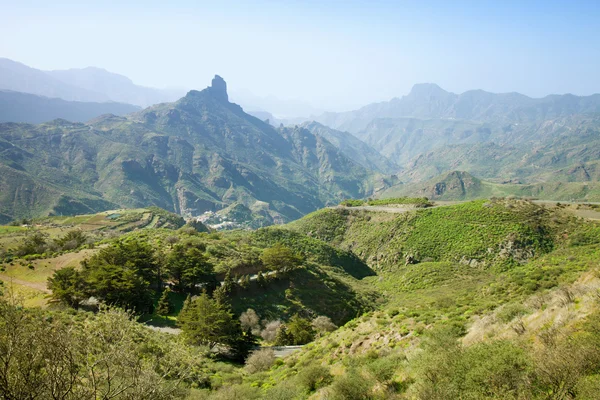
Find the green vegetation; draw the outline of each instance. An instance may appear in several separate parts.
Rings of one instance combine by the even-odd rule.
[[[45,315],[76,315],[80,321],[101,317],[104,309],[88,302],[90,295],[106,304],[134,310],[147,324],[181,328],[181,335],[169,339],[178,343],[180,356],[200,350],[201,378],[179,380],[172,398],[262,398],[276,396],[304,399],[313,396],[327,398],[544,398],[549,393],[568,393],[586,398],[596,385],[597,332],[598,272],[600,229],[596,223],[578,218],[577,208],[553,205],[543,206],[522,200],[496,199],[446,206],[411,210],[401,213],[338,208],[321,210],[287,226],[259,229],[255,231],[199,232],[194,229],[137,228],[111,237],[72,226],[60,234],[34,229],[17,246],[54,242],[67,243],[85,235],[87,244],[64,251],[62,257],[84,251],[89,252],[81,264],[57,268],[48,281],[53,301]],[[44,271],[37,265],[55,259],[42,255],[31,270],[20,259],[6,271],[30,271],[17,276],[28,279]],[[258,346],[306,344],[303,349],[283,359],[277,359],[270,348],[254,349]],[[62,311],[66,305],[81,311]],[[81,309],[93,309],[95,314],[84,313]],[[170,387],[170,377],[160,383]]]
[[[177,102],[160,104],[127,116],[103,115],[85,124],[56,120],[38,125],[0,123],[0,149],[11,148],[0,157],[0,172],[3,177],[0,187],[0,223],[7,223],[12,220],[47,215],[61,216],[91,213],[124,207],[129,208],[155,206],[187,216],[200,215],[205,211],[220,210],[238,204],[224,212],[253,228],[298,218],[330,203],[336,203],[345,197],[360,197],[370,195],[379,174],[353,161],[351,153],[302,127],[282,127],[277,129],[247,114],[238,106],[227,101],[227,94],[209,87],[202,91],[191,91]],[[68,137],[69,141],[46,142],[50,135]],[[64,153],[73,154],[65,159]]]
[[[290,228],[336,244],[353,252],[364,259],[376,257],[376,268],[390,268],[401,263],[413,263],[419,261],[444,261],[476,263],[521,262],[552,249],[557,234],[575,220],[571,215],[553,214],[546,209],[526,201],[484,200],[457,205],[397,214],[358,212],[331,209],[312,214],[297,222],[290,224]]]
[[[185,345],[177,337],[155,332],[134,321],[130,314],[116,309],[103,309],[96,313],[44,312],[26,309],[8,299],[0,299],[0,381],[0,397],[5,399],[46,398],[80,399],[95,398],[146,398],[146,393],[152,393],[151,397],[157,399],[182,399],[192,390],[218,384],[219,380],[231,370],[226,364],[215,362],[205,348]]]
[[[413,205],[417,207],[428,207],[432,205],[426,197],[419,198],[409,197],[399,197],[395,198],[386,198],[370,200],[367,203],[368,205],[373,206],[400,205]]]
[[[573,181],[571,177],[565,177],[565,181],[556,181],[556,177],[550,172],[542,183],[536,182],[531,183],[499,182],[479,179],[464,171],[453,171],[433,178],[424,182],[411,183],[392,186],[383,191],[380,196],[384,197],[393,196],[420,196],[424,195],[433,200],[440,201],[459,201],[512,196],[512,197],[567,201],[600,201],[600,184],[596,181]],[[583,168],[585,174],[589,172]],[[520,182],[519,178],[514,180]]]
[[[341,206],[350,207],[356,207],[365,205],[365,201],[363,200],[347,199],[339,203]]]
[[[369,206],[378,206],[401,205],[409,205],[417,207],[428,207],[432,206],[432,204],[427,197],[396,197],[394,198],[387,198],[363,200],[346,199],[339,204],[342,206],[348,207]]]

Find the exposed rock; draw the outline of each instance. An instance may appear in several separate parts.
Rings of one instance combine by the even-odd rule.
[[[222,101],[228,102],[227,85],[224,79],[217,74],[213,79],[210,87],[208,88],[213,96],[218,99]]]

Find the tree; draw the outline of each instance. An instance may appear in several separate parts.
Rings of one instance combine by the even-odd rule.
[[[84,274],[88,288],[90,294],[105,302],[110,305],[114,305],[140,313],[151,312],[153,305],[153,295],[148,282],[141,277],[137,275],[135,271],[126,267],[110,264],[101,264],[91,268],[89,266],[84,269]]]
[[[98,313],[73,316],[66,313],[54,312],[26,308],[11,298],[1,298],[0,303],[0,399],[61,399],[65,400],[80,399],[172,399],[181,397],[180,381],[196,382],[199,365],[205,365],[198,350],[186,347],[178,341],[167,338],[143,327],[133,319],[133,315],[122,310],[103,307]]]
[[[265,277],[260,270],[257,275],[257,277],[256,281],[259,287],[264,288],[266,287],[267,283],[267,281]]]
[[[84,244],[87,240],[87,236],[81,229],[78,229],[67,232],[62,238],[56,240],[56,243],[64,250],[70,250],[75,249],[79,247]]]
[[[292,339],[293,344],[298,345],[302,345],[308,343],[314,339],[315,333],[310,321],[307,319],[301,317],[297,314],[295,314],[286,325],[289,333]]]
[[[156,314],[162,316],[166,316],[169,314],[173,311],[173,306],[170,300],[169,296],[171,292],[170,288],[167,287],[163,292],[160,298],[156,308]]]
[[[225,307],[209,297],[205,290],[201,295],[190,302],[181,312],[178,319],[183,334],[190,343],[197,345],[206,345],[213,349],[218,344],[224,344],[229,345],[238,340],[242,333],[241,328],[238,321],[233,318],[233,314]]]
[[[38,231],[33,231],[33,233],[27,235],[17,246],[15,250],[15,255],[22,256],[32,254],[40,254],[46,251],[47,244],[48,234]]]
[[[299,266],[303,261],[302,257],[294,252],[288,247],[279,243],[272,247],[264,250],[261,256],[261,260],[266,268],[270,270],[285,273],[289,272]]]
[[[240,319],[241,326],[244,331],[250,331],[256,334],[260,331],[260,320],[258,314],[254,310],[249,308],[249,309],[241,314],[239,319]]]
[[[329,317],[323,316],[318,316],[317,318],[313,319],[312,323],[311,323],[314,329],[321,334],[328,332],[331,332],[337,329],[337,326],[333,323]]]
[[[222,285],[221,285],[214,290],[212,294],[213,299],[219,304],[225,306],[229,305],[229,296],[225,289],[226,288]]]
[[[52,298],[56,300],[64,303],[72,307],[77,308],[82,300],[86,298],[86,285],[81,273],[73,267],[66,267],[54,272],[52,276],[48,278],[47,286],[52,292]]]
[[[150,244],[137,240],[120,240],[110,246],[103,249],[98,253],[91,257],[87,264],[88,269],[93,269],[99,265],[104,264],[119,266],[132,271],[150,284],[154,283],[157,288],[161,286],[160,266],[155,253]]]
[[[286,325],[285,324],[281,324],[277,329],[275,337],[274,344],[278,346],[285,346],[293,344],[293,338],[289,331],[288,330]]]
[[[247,371],[251,374],[258,372],[265,371],[271,368],[275,361],[275,355],[273,350],[268,348],[264,348],[252,352],[246,361],[245,365]]]
[[[178,290],[184,292],[192,292],[196,290],[196,286],[202,284],[212,285],[215,282],[213,265],[209,262],[208,258],[202,251],[195,247],[188,247],[181,244],[176,244],[167,258],[167,272],[169,276],[175,283]]]
[[[280,320],[275,320],[269,322],[263,321],[264,325],[264,329],[260,333],[260,335],[264,341],[269,342],[276,342],[277,333],[282,323]]]

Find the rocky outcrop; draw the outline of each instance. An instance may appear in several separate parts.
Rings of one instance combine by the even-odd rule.
[[[227,85],[224,79],[216,74],[212,81],[211,85],[208,89],[213,96],[221,101],[228,102]]]

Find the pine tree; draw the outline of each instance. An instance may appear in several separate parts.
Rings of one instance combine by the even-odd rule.
[[[205,290],[203,293],[188,304],[182,311],[183,317],[180,322],[183,334],[188,341],[192,344],[199,345],[203,344],[213,348],[218,344],[222,344],[234,347],[243,334],[239,321],[233,318],[233,315],[228,307],[222,305],[209,297]]]
[[[257,275],[257,279],[256,279],[258,286],[263,288],[266,287],[267,283],[267,281],[265,277],[260,270]]]
[[[291,345],[293,342],[293,338],[291,334],[289,332],[285,324],[282,324],[277,330],[274,344],[278,346],[284,346]]]
[[[161,296],[157,305],[156,312],[156,314],[162,316],[166,316],[172,312],[173,310],[173,306],[169,298],[169,295],[171,291],[169,287],[167,287],[163,292]]]
[[[218,287],[213,291],[212,296],[216,303],[224,306],[229,305],[229,296],[225,288],[223,285]]]
[[[224,280],[221,286],[222,289],[224,293],[228,295],[232,293],[234,289],[235,283],[232,277],[231,276],[230,271],[229,269],[226,273]]]

